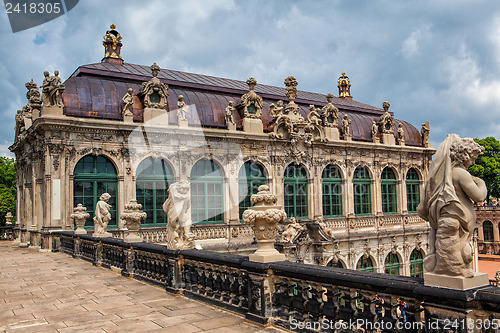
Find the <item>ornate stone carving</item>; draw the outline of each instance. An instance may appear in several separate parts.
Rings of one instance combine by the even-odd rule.
[[[284,114],[283,100],[278,100],[276,105],[273,104],[275,103],[270,104],[269,109],[269,113],[271,117],[276,118]]]
[[[277,196],[270,193],[268,185],[261,185],[258,189],[258,193],[251,196],[251,203],[255,205],[244,211],[243,216],[244,223],[251,225],[258,243],[258,250],[249,256],[249,260],[263,262],[280,261],[285,259],[285,255],[278,252],[274,247],[274,241],[278,234],[278,223],[283,223],[286,219],[286,215],[285,211],[276,205],[277,201]]]
[[[191,231],[191,216],[190,187],[189,183],[183,181],[181,182],[177,182],[169,186],[169,196],[163,205],[163,209],[167,215],[167,247],[171,249],[183,249],[194,248],[194,235]]]
[[[286,87],[286,96],[288,97],[289,101],[285,108],[285,113],[290,119],[293,123],[302,122],[305,120],[300,113],[300,109],[298,105],[294,101],[297,97],[297,87],[298,83],[294,76],[290,76],[285,79],[284,83]]]
[[[123,37],[114,29],[117,27],[113,24],[109,27],[112,29],[107,31],[104,37],[103,45],[105,49],[105,53],[104,60],[106,62],[119,63],[123,63],[123,59],[120,54],[122,45],[121,41]],[[112,59],[115,61],[110,61],[107,59]]]
[[[404,135],[404,131],[402,123],[399,123],[397,133],[398,144],[402,146],[406,145],[405,144]]]
[[[86,219],[90,217],[90,214],[86,212],[87,209],[80,203],[74,208],[74,212],[69,216],[75,221],[75,224],[77,228],[74,232],[76,234],[87,234],[87,232],[84,228],[85,223]]]
[[[429,142],[428,139],[429,139],[430,127],[430,123],[428,122],[426,122],[422,124],[421,133],[423,146],[427,148],[432,147]]]
[[[320,116],[318,112],[319,110],[314,105],[310,105],[309,107],[310,111],[307,117],[308,122],[311,124],[318,126],[320,126],[322,122]]]
[[[111,197],[111,195],[107,193],[103,193],[100,198],[96,205],[95,211],[95,215],[93,219],[94,223],[94,232],[93,237],[112,237],[111,233],[107,232],[107,228],[108,224],[111,219],[110,208],[111,210],[111,205],[108,204],[108,202]]]
[[[9,211],[5,216],[6,223],[7,225],[11,225],[12,223],[13,216],[11,212]]]
[[[246,82],[249,87],[249,92],[241,96],[241,102],[244,108],[244,117],[254,119],[261,119],[261,111],[263,107],[263,101],[261,97],[255,93],[254,88],[257,82],[254,78],[249,78]]]
[[[287,224],[281,236],[281,242],[286,243],[292,243],[294,239],[300,232],[304,230],[304,227],[299,224],[294,217],[290,217],[289,224]]]
[[[439,147],[431,164],[428,177],[425,186],[423,199],[418,207],[418,214],[425,220],[429,221],[431,228],[429,235],[429,242],[430,250],[424,261],[424,267],[427,275],[431,273],[437,275],[453,276],[471,278],[475,276],[471,266],[473,258],[472,238],[476,221],[473,202],[482,202],[488,193],[484,181],[469,174],[467,169],[485,149],[469,138],[461,139],[457,134],[450,134]],[[486,284],[489,282],[486,274]]]
[[[346,114],[342,120],[341,124],[341,128],[342,134],[344,140],[348,140],[351,138],[350,127],[352,120],[348,119],[348,117]]]
[[[234,113],[236,110],[233,105],[234,105],[234,102],[233,101],[229,101],[228,105],[225,110],[225,123],[228,128],[233,127],[235,128],[236,124],[234,120]]]
[[[48,107],[52,106],[63,107],[62,94],[66,87],[62,83],[61,79],[58,75],[60,73],[56,70],[54,73],[54,76],[48,76],[50,75],[48,71],[45,71],[44,74],[45,77],[43,81],[42,90],[42,99],[43,105]]]
[[[125,220],[125,226],[128,230],[128,234],[123,241],[130,242],[142,242],[143,240],[141,236],[138,233],[140,226],[142,220],[146,219],[147,215],[145,212],[141,211],[142,205],[137,203],[136,199],[132,199],[129,203],[125,204],[124,208],[125,208],[124,212],[121,215],[121,219]]]
[[[177,106],[178,106],[177,113],[177,117],[179,122],[182,121],[187,121],[187,113],[189,109],[189,106],[185,103],[183,95],[179,95],[178,97],[178,101]]]
[[[155,62],[150,68],[152,72],[153,78],[148,82],[143,82],[142,85],[141,90],[138,95],[142,98],[142,101],[145,108],[163,109],[167,109],[167,99],[169,95],[168,89],[169,89],[167,84],[161,83],[160,79],[157,77],[160,70],[160,68]]]
[[[379,132],[377,123],[374,120],[371,127],[371,131],[372,141],[374,143],[379,143]]]
[[[394,134],[393,127],[395,124],[394,118],[389,112],[390,103],[386,101],[384,103],[383,101],[384,114],[380,117],[379,122],[380,129],[381,133],[386,134]]]
[[[338,108],[333,105],[332,103],[334,95],[330,93],[329,92],[326,96],[326,97],[328,104],[323,107],[322,110],[323,125],[326,127],[337,127],[337,120],[339,117],[339,112]]]
[[[127,92],[122,99],[122,117],[129,116],[133,116],[133,114],[131,111],[133,103],[133,89],[131,88],[129,88]]]

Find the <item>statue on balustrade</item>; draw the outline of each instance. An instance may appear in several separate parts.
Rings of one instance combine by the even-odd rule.
[[[286,227],[285,231],[282,233],[281,238],[281,242],[286,243],[292,243],[294,238],[302,231],[304,230],[304,227],[299,224],[294,217],[290,217],[289,223]]]
[[[183,181],[181,182],[177,182],[169,186],[169,196],[162,206],[167,216],[167,248],[172,249],[186,249],[194,247],[194,235],[190,230],[192,224],[191,217],[190,186],[188,182]]]
[[[111,215],[110,213],[111,205],[107,203],[111,197],[111,195],[107,193],[103,193],[100,197],[96,205],[95,211],[95,215],[93,219],[94,223],[94,232],[93,236],[98,237],[107,237],[112,235],[107,232],[107,228],[108,224],[111,219]]]
[[[471,175],[467,170],[485,149],[470,138],[461,138],[455,134],[450,134],[439,147],[430,166],[428,177],[425,186],[423,199],[418,208],[418,214],[425,220],[429,221],[431,228],[429,236],[429,253],[424,260],[425,271],[430,273],[467,278],[474,277],[474,272],[471,266],[473,259],[472,239],[476,222],[476,218],[473,203],[483,201],[487,194],[487,189],[483,180]]]
[[[45,106],[54,106],[63,107],[62,94],[66,87],[62,84],[62,79],[58,76],[59,72],[57,71],[54,72],[54,76],[48,76],[50,75],[48,71],[45,71],[44,74],[45,77],[43,81],[42,88],[42,100]]]

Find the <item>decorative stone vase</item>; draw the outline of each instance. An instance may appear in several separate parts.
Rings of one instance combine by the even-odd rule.
[[[249,256],[249,260],[263,263],[268,262],[285,260],[285,255],[278,252],[274,247],[274,243],[278,233],[278,223],[283,223],[286,219],[286,212],[281,207],[276,205],[277,201],[277,196],[270,193],[268,185],[261,185],[258,189],[258,193],[251,196],[251,203],[255,205],[244,211],[243,216],[244,223],[251,225],[258,243],[258,247],[257,251]]]
[[[71,215],[70,217],[75,220],[75,226],[76,224],[77,228],[74,232],[76,234],[87,234],[87,232],[84,228],[85,223],[86,219],[90,217],[90,214],[86,212],[87,209],[83,205],[79,203],[74,209],[74,211]]]
[[[11,225],[12,224],[13,214],[12,216],[11,212],[9,212],[5,215],[6,223],[7,225]]]
[[[121,215],[121,219],[125,220],[125,226],[128,230],[128,235],[124,239],[124,241],[129,242],[141,242],[143,241],[142,237],[138,235],[139,228],[142,220],[146,219],[147,213],[140,211],[142,205],[137,203],[136,199],[132,199],[128,204],[125,204],[125,211]]]

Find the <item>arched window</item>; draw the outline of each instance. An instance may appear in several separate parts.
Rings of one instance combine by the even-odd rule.
[[[484,221],[482,225],[483,227],[483,237],[485,242],[492,242],[494,241],[493,226],[492,222],[488,221]]]
[[[371,179],[367,169],[364,167],[360,166],[355,169],[353,177],[354,201],[354,209],[355,215],[369,215],[372,213],[371,200]]]
[[[372,259],[370,257],[366,257],[363,255],[358,261],[357,265],[356,266],[356,270],[362,271],[373,272],[374,272],[374,268]]]
[[[397,205],[396,177],[394,172],[391,168],[387,167],[383,169],[381,176],[381,185],[382,207],[382,211],[386,214],[390,214],[397,213],[398,210]]]
[[[392,252],[387,255],[387,256],[385,260],[384,270],[386,274],[397,275],[401,274],[400,273],[400,263],[397,254],[393,254]]]
[[[340,170],[336,166],[332,165],[328,165],[323,171],[322,176],[322,192],[323,214],[324,217],[332,217],[341,216],[343,212],[342,201],[342,182]]]
[[[174,176],[172,170],[166,161],[162,159],[157,159],[150,157],[143,160],[137,167],[136,180],[136,194],[137,202],[142,205],[142,210],[147,213],[147,218],[141,222],[143,226],[153,226],[159,224],[167,224],[167,218],[162,206],[168,196],[168,186],[174,182]]]
[[[423,278],[423,256],[422,252],[416,249],[414,249],[411,254],[410,257],[410,276]]]
[[[87,155],[78,161],[73,172],[74,176],[74,193],[73,202],[74,206],[80,203],[87,208],[87,212],[90,215],[85,222],[85,227],[93,228],[93,219],[96,205],[100,196],[104,193],[108,193],[112,196],[108,202],[111,206],[110,212],[112,219],[107,226],[116,226],[118,221],[117,206],[117,175],[116,170],[112,162],[107,158],[103,156],[99,156]]]
[[[416,213],[418,205],[420,202],[420,179],[417,171],[413,168],[408,170],[406,177],[406,181],[407,203],[407,209],[409,213]]]
[[[307,172],[303,165],[290,164],[285,170],[284,179],[284,206],[288,218],[292,217],[299,218],[308,218],[308,192],[307,187],[308,183]]]
[[[341,261],[339,260],[338,260],[335,262],[334,260],[330,260],[327,264],[328,267],[334,267],[341,268],[345,268],[345,267]]]
[[[221,169],[214,161],[204,159],[198,161],[193,167],[191,173],[191,214],[193,223],[224,223],[223,185],[223,174]]]
[[[250,198],[252,194],[256,194],[258,191],[258,187],[267,183],[265,171],[261,165],[257,163],[251,161],[247,161],[240,169],[238,177],[239,206],[239,216],[242,220],[242,214],[247,208],[251,206]]]

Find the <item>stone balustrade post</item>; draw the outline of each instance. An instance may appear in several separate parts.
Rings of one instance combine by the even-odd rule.
[[[97,241],[99,242],[95,243],[95,260],[94,265],[96,266],[100,266],[102,265],[103,257],[103,246],[101,241]]]
[[[74,237],[74,243],[73,258],[79,258],[81,257],[80,252],[81,239],[78,237]]]
[[[134,267],[134,263],[135,255],[132,247],[130,246],[127,247],[123,249],[125,258],[125,266],[122,270],[121,274],[124,276],[129,277],[133,277]]]
[[[80,203],[74,208],[74,212],[69,216],[75,221],[75,224],[77,228],[74,232],[76,234],[87,234],[87,232],[84,228],[85,223],[86,219],[90,217],[90,214],[86,212],[87,209]]]

